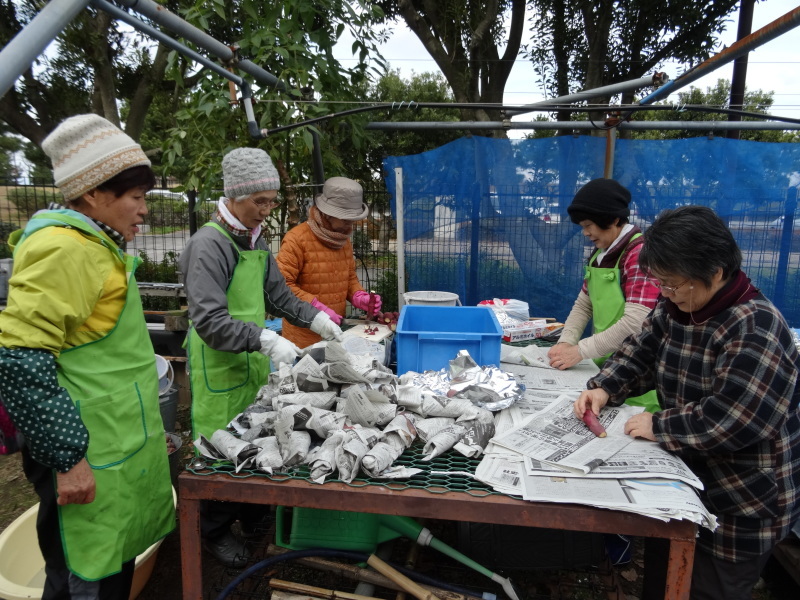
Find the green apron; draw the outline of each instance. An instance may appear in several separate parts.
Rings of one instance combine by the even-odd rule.
[[[117,261],[124,263],[128,281],[126,301],[115,327],[101,339],[62,351],[56,360],[59,383],[68,391],[89,434],[89,444],[86,457],[96,481],[96,498],[91,504],[58,506],[64,552],[69,569],[82,579],[94,581],[119,572],[122,564],[134,558],[174,529],[175,518],[167,451],[159,405],[158,380],[153,348],[143,315],[141,300],[133,273],[140,260],[124,253],[104,234],[96,231],[82,220],[60,211],[54,211],[32,220],[23,237],[46,226],[66,226],[78,229],[101,240]]]
[[[619,259],[621,261],[622,253],[613,268],[591,267],[597,256],[602,250],[598,249],[593,255],[585,269],[585,279],[593,310],[593,335],[608,329],[623,317],[625,305],[625,300],[620,281]],[[626,399],[626,404],[634,406],[644,406],[647,411],[654,412],[660,410],[655,390],[651,390],[643,395]],[[593,360],[598,366],[602,366],[611,353]],[[637,234],[630,239],[632,241],[642,234]]]
[[[231,420],[253,402],[259,389],[266,383],[270,370],[270,359],[259,352],[232,353],[214,350],[201,339],[192,324],[187,340],[187,348],[192,396],[192,407],[193,439],[197,439],[200,434],[208,438],[218,429],[225,429]],[[208,223],[204,226],[215,227],[228,238],[238,254],[238,260],[226,293],[229,314],[234,319],[255,323],[263,328],[266,312],[264,297],[264,283],[269,253],[265,250],[240,250],[228,233],[216,223]]]

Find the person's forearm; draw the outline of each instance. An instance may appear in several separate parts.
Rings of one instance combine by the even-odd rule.
[[[582,336],[592,315],[592,305],[588,295],[581,291],[578,296],[566,320],[558,341],[572,345],[576,345]]]
[[[623,341],[630,335],[635,334],[641,331],[642,323],[650,312],[649,308],[638,304],[626,303],[623,315],[617,322],[606,330],[584,339],[579,342],[582,355],[587,358],[598,358],[615,351],[621,346]]]
[[[55,360],[52,354],[45,350],[26,348],[0,348],[0,391],[5,406],[14,424],[23,435],[34,459],[44,465],[63,473],[71,469],[85,456],[89,441],[88,433],[67,390],[59,385]]]

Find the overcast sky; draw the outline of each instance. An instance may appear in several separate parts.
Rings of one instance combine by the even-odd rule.
[[[800,26],[750,52],[747,76],[747,90],[774,91],[774,102],[772,114],[796,118],[800,118],[800,78],[798,74],[800,67]],[[402,24],[395,27],[391,39],[383,48],[382,52],[392,69],[400,69],[402,77],[408,77],[414,72],[439,71],[438,67],[425,50],[415,35]],[[547,100],[529,60],[518,58],[506,86],[504,103],[517,105]],[[799,0],[766,0],[755,4],[752,31],[754,32],[797,7]],[[732,61],[689,85],[703,89],[714,85],[717,79],[731,79],[733,66]],[[722,44],[729,46],[735,42],[738,23],[738,11],[733,14],[721,39]],[[670,64],[663,68],[673,81],[687,69],[678,65]],[[515,120],[530,121],[536,113],[518,116]],[[343,49],[339,56],[341,61],[351,60],[348,52]],[[677,94],[673,93],[665,99],[677,102]],[[340,48],[349,48],[349,43],[340,44]],[[645,93],[639,93],[636,97],[644,97]],[[414,100],[409,98],[397,100]]]

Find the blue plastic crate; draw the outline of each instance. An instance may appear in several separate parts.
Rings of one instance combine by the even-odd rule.
[[[397,373],[402,374],[411,371],[437,370],[448,367],[449,361],[455,358],[460,350],[467,350],[478,365],[499,365],[502,329],[493,311],[484,307],[452,307],[408,305],[402,308],[396,331],[397,363]]]

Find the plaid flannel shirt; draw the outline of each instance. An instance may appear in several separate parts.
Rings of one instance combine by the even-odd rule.
[[[760,294],[754,300],[729,307],[702,324],[681,325],[669,316],[662,300],[644,323],[642,333],[630,339],[589,383],[590,388],[601,387],[611,395],[610,405],[620,405],[626,397],[656,388],[663,410],[652,415],[654,436],[664,448],[681,456],[704,483],[705,489],[700,495],[707,508],[718,517],[719,526],[714,532],[701,528],[698,545],[721,559],[734,562],[762,555],[789,533],[792,523],[800,517],[800,391],[797,385],[800,357],[787,324],[772,303]]]

